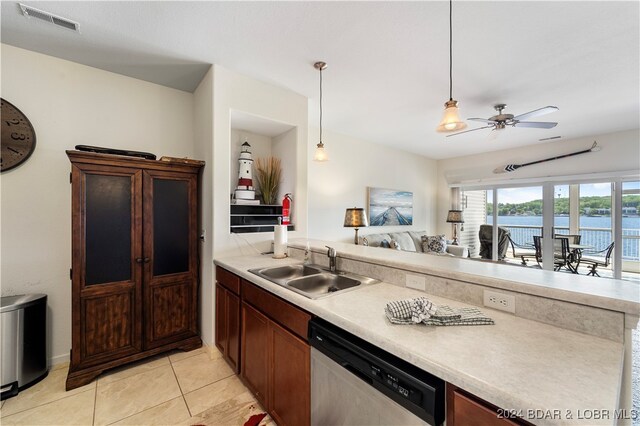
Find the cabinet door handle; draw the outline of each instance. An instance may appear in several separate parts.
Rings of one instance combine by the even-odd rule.
[[[144,263],[148,263],[150,262],[150,258],[144,257],[146,258],[137,258],[135,259],[136,263],[140,263],[138,264]]]

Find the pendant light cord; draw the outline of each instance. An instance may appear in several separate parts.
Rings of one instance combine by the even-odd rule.
[[[319,89],[320,95],[320,118],[319,122],[320,132],[320,143],[322,143],[322,120],[323,116],[322,99],[322,66],[319,71],[320,71],[320,91]]]
[[[449,23],[450,49],[450,100],[451,101],[453,100],[452,93],[452,0],[450,0],[450,15]]]

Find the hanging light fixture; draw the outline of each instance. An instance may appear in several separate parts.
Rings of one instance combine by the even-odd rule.
[[[319,61],[315,63],[314,68],[320,71],[320,92],[319,103],[320,107],[319,124],[319,142],[316,149],[314,156],[314,161],[319,162],[323,162],[328,161],[328,157],[326,151],[325,153],[324,145],[322,141],[322,117],[323,113],[322,106],[322,71],[327,68],[327,63]]]
[[[466,123],[460,120],[458,113],[457,101],[453,99],[452,92],[452,0],[450,0],[449,27],[450,27],[449,36],[450,40],[449,47],[450,47],[449,52],[450,59],[449,63],[450,73],[450,98],[445,104],[445,112],[442,120],[436,129],[439,132],[450,132],[462,130],[467,127]]]

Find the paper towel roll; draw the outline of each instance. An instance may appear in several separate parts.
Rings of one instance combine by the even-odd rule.
[[[274,229],[274,258],[286,258],[287,242],[287,225],[276,225]]]

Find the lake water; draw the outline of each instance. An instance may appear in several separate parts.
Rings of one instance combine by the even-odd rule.
[[[605,248],[612,242],[611,223],[612,217],[602,217],[580,216],[580,228],[600,228],[598,229],[581,229],[581,244],[592,246],[596,250],[601,250]],[[520,244],[533,244],[533,235],[540,235],[540,230],[534,227],[542,227],[543,216],[498,216],[498,224],[509,229],[513,240]],[[640,261],[640,238],[623,238],[622,245],[623,258],[629,260]],[[640,217],[622,217],[623,236],[640,236]],[[556,227],[569,228],[569,216],[556,216],[554,221]],[[510,227],[510,225],[525,226],[530,226],[533,228],[526,228]],[[487,216],[487,223],[492,223],[492,216]],[[557,233],[566,233],[569,231],[560,229]]]
[[[498,224],[503,225],[542,226],[542,216],[498,216]],[[611,217],[580,216],[580,226],[588,228],[611,228]],[[623,229],[640,229],[640,217],[623,217],[622,220]],[[569,216],[556,216],[554,221],[556,226],[565,227],[569,226]],[[487,216],[487,223],[492,223],[492,216]]]

